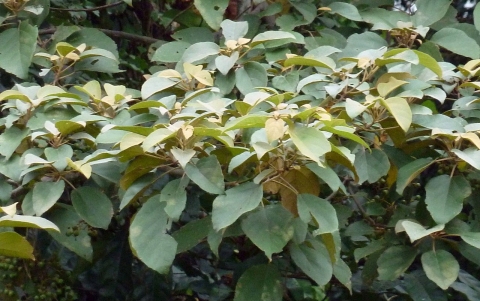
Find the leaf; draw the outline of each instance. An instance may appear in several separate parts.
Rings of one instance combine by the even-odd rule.
[[[267,77],[267,73],[265,69],[260,63],[254,62],[247,62],[244,66],[240,68],[235,71],[236,85],[240,92],[245,95],[251,92],[256,91],[255,87],[263,87],[267,86],[268,79]]]
[[[169,235],[165,234],[167,227],[168,218],[164,210],[164,204],[159,202],[153,197],[148,200],[142,207],[135,216],[131,224],[130,229],[129,239],[131,247],[137,257],[150,268],[162,274],[168,273],[170,266],[174,260],[177,248],[177,242]]]
[[[178,162],[182,168],[185,168],[186,166],[190,161],[196,153],[195,150],[191,149],[187,149],[183,150],[178,148],[172,148],[170,151],[174,157]]]
[[[392,246],[384,251],[380,256],[377,261],[378,268],[377,269],[379,275],[378,280],[388,280],[392,281],[395,280],[403,274],[413,262],[416,256],[416,251],[414,248],[407,246]]]
[[[459,157],[459,158],[468,163],[473,167],[477,169],[478,170],[480,170],[480,150],[479,150],[475,148],[470,148],[463,150],[464,151],[458,149],[454,149],[451,151]]]
[[[328,252],[324,246],[317,241],[310,240],[309,242],[312,246],[311,248],[304,243],[299,245],[291,244],[289,250],[292,258],[295,264],[309,277],[319,285],[322,286],[329,282],[333,273],[333,269]]]
[[[300,217],[305,223],[309,223],[313,217],[315,221],[318,226],[318,230],[315,230],[314,235],[322,234],[327,233],[331,233],[338,230],[338,221],[334,207],[327,201],[325,200],[310,194],[299,194],[297,199],[298,211]]]
[[[227,19],[226,19],[221,22],[222,33],[225,38],[225,42],[226,41],[232,40],[237,41],[241,38],[242,38],[247,34],[248,30],[248,22],[244,21],[241,21],[237,22]]]
[[[113,216],[113,207],[110,200],[103,192],[98,189],[93,187],[84,186],[76,189],[71,193],[72,204],[79,216],[85,220],[89,225],[93,227],[107,229]]]
[[[294,35],[288,32],[280,31],[266,31],[257,35],[252,39],[251,43],[251,47],[254,47],[259,44],[266,44],[266,47],[270,46],[268,42],[276,41],[280,41],[286,43],[293,42],[297,41]]]
[[[144,191],[154,182],[155,178],[153,174],[151,173],[147,173],[133,182],[128,188],[123,195],[119,208],[121,210],[124,208],[133,201],[137,199],[142,193]]]
[[[430,158],[420,158],[405,165],[401,167],[398,171],[396,188],[396,192],[401,195],[406,187],[423,171],[435,161]]]
[[[257,211],[251,213],[243,220],[241,225],[243,230],[249,239],[259,248],[263,251],[270,260],[273,253],[280,253],[288,242],[293,236],[294,231],[293,222],[293,215],[282,206],[278,204],[262,207]]]
[[[162,190],[160,196],[160,202],[166,202],[165,211],[170,218],[174,221],[178,221],[179,218],[185,207],[187,201],[187,197],[186,188],[190,180],[187,176],[182,178],[169,181]]]
[[[3,132],[0,136],[0,155],[5,156],[5,160],[9,160],[12,155],[21,143],[25,137],[29,134],[28,128],[21,130],[16,127],[10,127]]]
[[[239,279],[237,285],[236,285],[234,301],[249,301],[256,300],[281,301],[283,296],[283,292],[281,276],[276,267],[272,264],[266,264],[262,265],[256,265],[251,267],[244,272]]]
[[[319,130],[314,128],[297,125],[289,127],[288,132],[293,142],[300,152],[314,161],[320,164],[320,157],[331,150],[330,142],[326,139],[325,135]]]
[[[480,47],[475,40],[469,37],[466,33],[461,30],[453,28],[442,28],[437,32],[433,35],[430,41],[457,54],[474,59],[479,58],[480,56]]]
[[[309,163],[305,165],[309,169],[318,177],[322,180],[329,186],[332,191],[336,191],[340,188],[344,191],[346,191],[344,185],[340,180],[340,179],[334,170],[328,166],[322,167],[318,166],[318,164],[313,163]]]
[[[213,201],[212,218],[213,228],[218,231],[232,224],[244,213],[251,211],[257,207],[262,200],[263,194],[262,186],[251,182],[245,182],[226,191],[226,195],[220,195]]]
[[[64,192],[65,184],[64,180],[61,180],[57,182],[37,182],[33,189],[33,193],[32,197],[33,201],[33,209],[36,215],[40,216],[54,205],[60,198]]]
[[[348,3],[338,2],[334,2],[329,5],[330,11],[331,13],[335,13],[353,21],[363,21],[363,20],[359,13],[357,8],[353,5]]]
[[[421,26],[425,27],[429,26],[438,21],[442,19],[446,14],[450,6],[451,0],[420,0],[415,3],[417,8],[417,9],[412,17],[413,26],[417,27]]]
[[[220,29],[225,11],[228,6],[229,2],[228,0],[194,0],[194,4],[207,24],[216,31]]]
[[[60,231],[58,227],[53,223],[45,218],[32,216],[20,215],[15,215],[11,216],[7,215],[0,218],[0,227],[10,227],[14,228],[17,227],[36,228],[40,229],[49,230]]]
[[[479,32],[480,30],[480,6],[475,6],[473,14],[473,18],[475,27]]]
[[[456,176],[452,178],[447,175],[440,175],[429,180],[425,187],[426,195],[425,201],[428,210],[437,224],[445,224],[451,220],[460,213],[463,207],[463,202],[471,193],[471,188],[469,182],[462,176]]]
[[[192,45],[184,52],[181,61],[189,63],[194,64],[210,56],[217,55],[220,51],[220,47],[216,43],[210,42],[200,42]],[[213,0],[216,1],[225,1],[223,0]]]
[[[459,273],[459,265],[457,261],[453,255],[448,252],[444,250],[433,250],[427,252],[422,255],[421,260],[423,268],[428,278],[437,284],[441,288],[446,291],[457,278]]]
[[[317,58],[303,57],[299,56],[295,56],[287,59],[284,62],[284,66],[287,67],[295,65],[306,66],[316,67],[320,67],[329,69],[334,70],[335,68],[335,62],[330,58],[326,57],[320,58],[322,59]]]
[[[374,240],[370,242],[364,247],[360,248],[356,248],[354,251],[354,257],[356,262],[360,262],[360,259],[364,258],[378,251],[385,249],[387,245],[386,246],[385,240],[381,239],[377,239],[379,240]]]
[[[270,117],[267,115],[252,114],[248,114],[248,115],[243,116],[229,121],[225,126],[224,131],[229,131],[237,129],[249,128],[253,128],[264,127],[266,122]]]
[[[404,132],[407,132],[412,122],[412,113],[410,107],[408,103],[404,98],[398,97],[392,97],[385,99],[380,99],[380,101],[395,119],[400,127],[402,128]]]
[[[146,100],[154,94],[155,94],[162,91],[174,86],[178,83],[177,82],[168,78],[160,77],[151,77],[143,84],[141,90],[141,94],[143,99]]]
[[[387,155],[383,151],[376,149],[372,149],[371,152],[363,148],[355,154],[355,159],[354,164],[357,174],[359,178],[357,183],[361,184],[366,181],[370,183],[374,183],[387,174],[390,168],[390,163]]]
[[[195,220],[188,223],[172,234],[172,237],[176,240],[178,244],[177,249],[177,254],[187,251],[194,247],[198,244],[205,239],[212,229],[211,217],[206,217],[201,219]]]
[[[30,244],[24,237],[19,234],[15,232],[0,232],[0,255],[3,256],[22,258],[29,259],[34,259],[33,251],[34,251],[33,247]]]
[[[409,237],[412,243],[419,239],[427,236],[433,233],[438,232],[444,229],[445,225],[443,224],[438,225],[427,230],[420,224],[412,221],[406,220],[401,220],[396,223],[401,225],[400,229],[405,231]],[[397,230],[397,225],[395,229],[396,233],[401,232]]]
[[[165,140],[173,136],[175,134],[170,129],[164,128],[160,128],[147,135],[142,144],[142,149],[146,152],[156,145],[161,143]]]
[[[216,156],[212,155],[198,160],[196,164],[188,163],[185,168],[185,172],[190,179],[197,184],[200,188],[209,193],[214,194],[224,194],[224,177],[219,163]]]
[[[192,44],[186,42],[180,41],[175,41],[164,44],[157,49],[151,59],[153,61],[167,62],[174,63],[178,62],[181,60],[184,53]]]
[[[38,28],[29,24],[26,20],[20,23],[19,28],[11,28],[0,33],[0,42],[3,46],[0,52],[0,68],[4,69],[7,72],[15,75],[20,78],[24,79],[28,76],[28,72],[36,48],[37,42]]]
[[[229,71],[230,71],[237,61],[239,57],[239,53],[236,51],[229,56],[222,55],[215,58],[215,64],[217,68],[223,75],[227,75]]]
[[[343,260],[339,258],[335,263],[334,267],[333,268],[333,274],[337,280],[349,289],[351,295],[352,291],[352,273],[348,265]]]
[[[49,161],[53,161],[53,166],[59,171],[63,171],[68,165],[67,160],[65,159],[70,158],[73,156],[73,150],[71,146],[67,144],[64,144],[57,148],[46,147],[44,151],[45,155],[45,156]]]
[[[282,138],[284,135],[285,131],[284,126],[285,128],[285,123],[286,122],[281,119],[269,118],[265,123],[265,129],[268,141],[270,143],[277,140]]]
[[[423,272],[419,270],[404,275],[405,288],[411,298],[415,301],[447,301],[447,297],[445,293],[436,286],[433,282],[429,280]]]
[[[463,233],[461,234],[461,238],[467,243],[479,249],[480,249],[480,232],[466,232],[468,233]]]

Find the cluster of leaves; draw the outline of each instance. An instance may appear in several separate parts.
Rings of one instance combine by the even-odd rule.
[[[2,116],[0,120],[0,190],[1,210],[0,255],[25,258],[22,270],[7,261],[1,282],[4,300],[63,300],[94,298],[109,300],[149,300],[197,298],[203,300],[344,300],[362,295],[374,299],[429,300],[479,299],[480,226],[475,196],[480,190],[480,109],[478,93],[480,89],[480,34],[476,9],[474,24],[459,23],[449,0],[418,0],[415,15],[391,10],[391,1],[282,1],[261,3],[262,10],[241,15],[242,20],[223,19],[230,1],[194,1],[183,13],[205,20],[203,26],[191,27],[174,18],[168,21],[174,31],[170,41],[161,41],[152,46],[150,71],[140,89],[120,85],[111,74],[121,74],[118,46],[100,29],[61,25],[48,40],[40,40],[37,25],[50,21],[50,1],[3,1],[5,29],[1,33],[0,68],[16,85],[0,93]],[[33,258],[49,262],[48,268],[26,263]]]

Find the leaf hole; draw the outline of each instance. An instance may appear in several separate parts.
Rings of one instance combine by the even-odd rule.
[[[214,10],[217,11],[221,8],[220,7],[216,5],[215,7],[214,5]]]

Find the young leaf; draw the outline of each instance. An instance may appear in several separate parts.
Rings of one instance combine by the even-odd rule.
[[[276,267],[272,264],[266,264],[260,265],[253,266],[246,270],[239,279],[236,287],[234,301],[247,301],[258,300],[279,301],[283,300],[283,291],[282,287],[281,276]]]
[[[168,218],[164,210],[164,204],[159,202],[156,198],[150,198],[142,207],[135,216],[131,224],[130,229],[129,239],[131,247],[138,258],[150,268],[160,273],[167,273],[169,270],[175,256],[177,248],[177,242],[169,235],[165,234]]]
[[[410,107],[408,103],[404,98],[398,97],[391,97],[386,99],[380,99],[380,101],[385,108],[390,112],[404,132],[407,132],[412,122],[412,113]]]
[[[34,251],[33,247],[30,244],[24,237],[19,234],[15,232],[0,232],[0,255],[2,256],[15,257],[29,259],[34,259],[33,251]]]
[[[256,208],[262,200],[263,194],[263,190],[261,185],[258,185],[252,182],[246,182],[230,189],[226,191],[226,195],[221,195],[216,198],[213,203],[212,216],[213,228],[218,231],[234,223],[242,214],[250,211]]]
[[[459,272],[459,265],[457,261],[453,255],[448,252],[444,250],[432,250],[423,254],[421,258],[422,265],[425,272],[428,278],[434,282],[441,288],[444,290],[448,289],[453,282],[457,279]]]
[[[462,176],[456,176],[452,178],[447,175],[440,175],[429,180],[425,187],[426,195],[425,201],[428,210],[437,224],[445,224],[451,220],[460,213],[463,207],[463,202],[471,193],[471,188],[469,182]]]
[[[79,216],[83,219],[90,225],[93,227],[107,229],[110,223],[110,221],[113,215],[113,207],[110,200],[103,192],[96,188],[85,186],[75,189],[71,194],[72,203]]]
[[[250,240],[258,247],[265,252],[266,256],[271,259],[271,254],[281,252],[284,247],[293,236],[294,231],[293,224],[293,215],[282,206],[278,204],[262,207],[257,211],[250,213],[242,222],[242,229]]]
[[[379,280],[388,280],[392,281],[396,279],[404,273],[413,262],[416,256],[416,251],[413,247],[405,246],[392,246],[384,251],[380,256],[377,261],[378,268]]]

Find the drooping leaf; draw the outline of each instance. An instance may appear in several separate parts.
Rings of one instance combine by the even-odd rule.
[[[130,227],[129,241],[135,255],[150,268],[160,273],[167,273],[175,256],[177,248],[177,242],[170,235],[165,234],[168,218],[164,210],[165,203],[160,203],[156,198],[150,198],[142,207],[135,216]]]
[[[411,162],[403,166],[399,169],[397,179],[396,190],[398,194],[402,194],[405,188],[423,171],[435,161],[429,158],[422,158]]]
[[[212,216],[212,221],[214,229],[218,231],[234,223],[242,214],[250,211],[256,208],[262,200],[263,194],[262,186],[251,182],[246,182],[230,189],[225,192],[227,194],[217,196],[213,203]]]
[[[381,99],[382,106],[385,106],[390,113],[395,119],[404,132],[407,132],[412,122],[412,113],[410,107],[408,103],[404,98],[398,97],[392,97],[385,99]]]
[[[162,190],[160,196],[160,202],[166,202],[165,211],[170,218],[174,221],[176,221],[179,219],[182,212],[185,208],[186,203],[187,199],[186,188],[189,182],[189,177],[182,177],[184,178],[174,180],[169,182]]]
[[[433,250],[427,252],[422,255],[421,260],[423,268],[428,278],[437,284],[441,289],[446,290],[457,279],[459,272],[459,265],[457,261],[453,255],[448,252],[444,250]]]
[[[19,215],[15,215],[11,216],[7,215],[0,218],[0,227],[13,227],[11,228],[19,227],[36,228],[40,229],[49,230],[60,231],[58,227],[53,223],[45,218],[33,216]]]
[[[61,180],[57,182],[37,182],[33,189],[33,193],[32,197],[33,201],[33,209],[36,215],[40,216],[49,209],[57,202],[64,192],[65,184],[64,180]]]
[[[461,237],[464,241],[472,246],[473,246],[480,249],[480,232],[469,232],[465,233],[462,233]]]
[[[475,40],[470,37],[464,32],[461,30],[453,28],[446,28],[441,29],[433,35],[430,41],[457,54],[474,59],[479,58],[480,56],[480,47]]]
[[[448,175],[440,175],[429,180],[425,187],[426,195],[425,201],[428,210],[437,224],[445,224],[451,220],[460,213],[463,207],[463,202],[471,193],[471,188],[469,182],[462,176],[456,176],[452,178]]]
[[[110,223],[110,221],[113,215],[113,207],[110,200],[103,192],[96,188],[86,186],[80,187],[71,192],[72,203],[79,216],[83,218],[87,223],[93,227],[107,229]]]
[[[197,161],[195,165],[188,163],[185,168],[185,172],[190,179],[197,184],[200,188],[209,193],[214,194],[224,194],[224,177],[221,168],[220,164],[215,156],[208,156]]]
[[[281,279],[281,276],[276,267],[272,264],[256,265],[251,267],[243,273],[241,277],[240,277],[236,286],[234,301],[247,301],[258,300],[281,301],[283,294]]]
[[[263,207],[247,216],[242,222],[242,229],[250,240],[258,247],[265,252],[266,256],[270,258],[273,253],[279,253],[293,236],[294,231],[293,224],[293,215],[282,206],[280,205],[272,205]]]
[[[390,168],[390,163],[387,155],[382,151],[377,149],[373,149],[369,151],[365,149],[360,149],[355,155],[355,160],[354,165],[356,169],[357,174],[359,178],[358,182],[360,184],[366,181],[370,183],[374,183],[387,174]]]
[[[378,268],[379,280],[389,280],[393,281],[403,274],[413,262],[416,256],[416,251],[413,247],[405,246],[392,246],[384,251],[380,256],[377,261]]]

